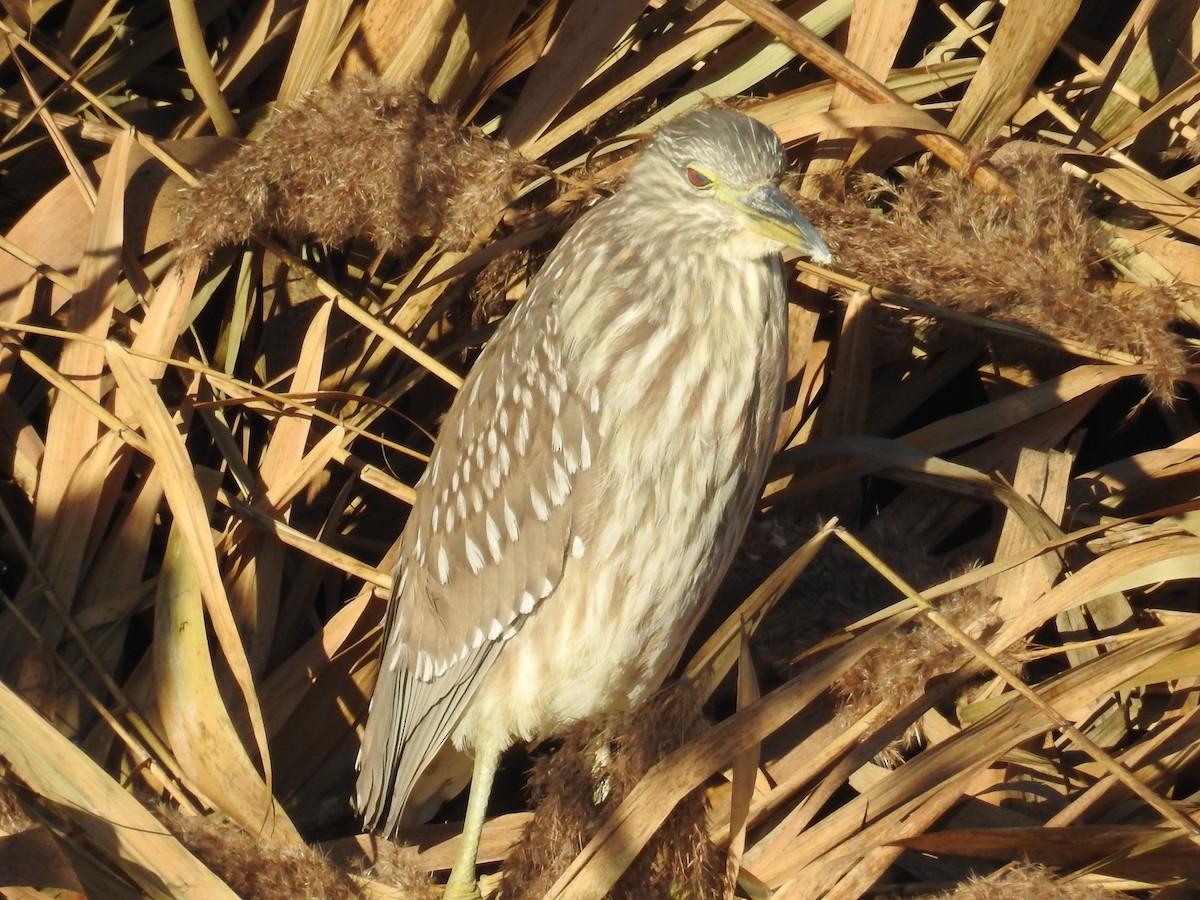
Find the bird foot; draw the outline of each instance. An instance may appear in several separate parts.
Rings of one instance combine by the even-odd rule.
[[[477,884],[473,883],[468,885],[447,884],[443,895],[443,900],[482,900],[482,896]]]

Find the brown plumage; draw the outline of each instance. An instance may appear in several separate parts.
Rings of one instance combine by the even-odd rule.
[[[786,297],[778,249],[790,243],[823,262],[830,258],[823,242],[777,188],[786,155],[771,129],[739,113],[704,110],[669,124],[648,144],[621,191],[585,215],[554,251],[527,294],[485,348],[444,421],[404,533],[387,620],[382,663],[362,748],[357,800],[368,826],[391,833],[430,796],[449,795],[462,781],[433,763],[448,741],[477,755],[463,844],[446,896],[474,896],[474,854],[497,757],[513,740],[550,736],[569,723],[641,700],[665,679],[728,564],[764,477],[777,426],[785,366]]]

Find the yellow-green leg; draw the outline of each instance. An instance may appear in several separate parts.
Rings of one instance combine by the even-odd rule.
[[[476,874],[476,861],[490,793],[501,752],[497,742],[481,735],[476,747],[472,778],[460,845],[443,896],[444,900],[481,900]]]

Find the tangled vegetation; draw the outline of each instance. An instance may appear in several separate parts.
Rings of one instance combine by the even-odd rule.
[[[577,214],[619,184],[640,134],[698,104],[732,104],[777,129],[795,167],[787,185],[836,253],[835,268],[791,267],[789,392],[776,461],[746,543],[680,666],[685,684],[626,717],[581,725],[557,744],[509,755],[480,851],[486,893],[497,897],[1060,898],[1183,896],[1199,888],[1200,405],[1193,362],[1200,319],[1197,3],[744,0],[216,2],[50,0],[5,5],[0,21],[0,457],[0,886],[93,897],[428,897],[452,860],[463,810],[452,805],[397,846],[364,834],[348,803],[397,539],[441,415],[478,349]]]

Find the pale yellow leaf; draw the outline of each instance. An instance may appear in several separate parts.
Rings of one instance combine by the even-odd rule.
[[[70,329],[95,338],[105,338],[110,327],[113,299],[120,270],[124,228],[124,196],[128,161],[133,142],[132,132],[123,132],[113,147],[100,190],[78,277],[79,290],[70,302],[67,325]],[[99,424],[93,413],[61,395],[53,408],[46,429],[46,445],[38,486],[33,537],[35,547],[43,540],[60,507],[67,481],[76,470],[84,455],[95,443],[99,435]],[[97,402],[101,397],[104,348],[92,342],[72,341],[64,345],[57,367]]]
[[[331,54],[337,45],[349,12],[353,5],[352,0],[326,0],[326,2],[305,4],[293,46],[276,100],[282,106],[295,102],[311,90],[328,81],[332,68]]]
[[[1028,95],[1035,79],[1079,8],[1079,0],[1061,0],[1051,3],[1040,0],[1010,0],[1005,7],[994,37],[976,75],[972,80],[950,123],[950,130],[967,143],[978,144],[989,138],[1010,119]]]
[[[159,713],[173,753],[191,781],[225,813],[251,833],[282,841],[297,842],[301,839],[283,809],[275,803],[266,784],[246,754],[216,681],[199,582],[186,542],[185,529],[173,527],[158,581],[153,652]]]
[[[126,350],[110,340],[105,346],[108,362],[121,390],[125,391],[131,408],[143,428],[150,453],[161,470],[164,492],[174,518],[174,527],[187,554],[216,635],[228,666],[241,692],[263,766],[269,782],[270,760],[265,731],[249,665],[229,604],[218,567],[209,525],[206,505],[201,495],[187,450],[170,414],[151,384],[137,368]]]

